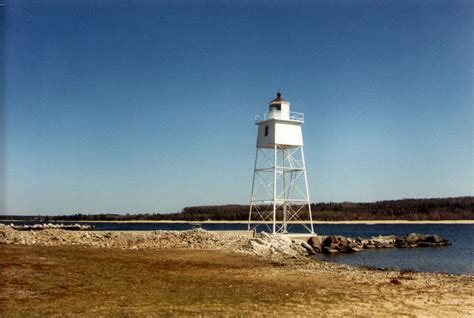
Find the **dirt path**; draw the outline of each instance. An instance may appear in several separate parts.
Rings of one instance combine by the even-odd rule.
[[[257,316],[265,315],[304,316],[326,315],[333,316],[347,315],[376,316],[427,316],[452,317],[469,316],[474,310],[474,280],[472,276],[456,276],[420,273],[403,273],[356,269],[342,265],[311,261],[295,261],[284,265],[252,256],[222,251],[179,249],[145,250],[130,250],[57,246],[50,247],[38,246],[0,245],[0,306],[3,316],[58,316],[62,315],[85,316],[149,315],[154,316],[168,315]]]

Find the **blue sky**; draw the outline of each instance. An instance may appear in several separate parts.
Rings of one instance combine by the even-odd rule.
[[[292,110],[306,113],[303,128],[311,201],[372,201],[388,199],[473,195],[473,4],[469,1],[181,1],[58,1],[10,1],[0,8],[5,39],[1,44],[5,55],[4,160],[4,202],[0,206],[4,213],[18,214],[174,212],[191,205],[248,203],[255,152],[256,127],[253,123],[254,114],[266,111],[268,102],[279,88],[292,104]]]

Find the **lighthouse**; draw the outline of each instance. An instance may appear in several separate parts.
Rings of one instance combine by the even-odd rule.
[[[251,194],[248,229],[255,229],[260,225],[266,226],[270,232],[285,234],[293,229],[301,226],[307,231],[314,235],[314,231],[303,147],[302,125],[304,121],[304,113],[290,112],[290,102],[284,99],[279,91],[276,98],[270,101],[267,113],[255,116],[255,123],[258,127],[255,162]]]

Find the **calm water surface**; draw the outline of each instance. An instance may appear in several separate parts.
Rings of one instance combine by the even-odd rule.
[[[392,268],[406,270],[437,272],[456,274],[474,274],[474,224],[376,224],[372,225],[364,224],[316,224],[315,230],[320,235],[341,235],[351,237],[360,236],[364,238],[379,235],[405,235],[413,232],[427,234],[439,234],[453,242],[451,246],[430,248],[396,249],[388,249],[366,250],[357,253],[333,255],[316,255],[314,258],[335,262],[353,265],[368,266],[380,268]],[[199,226],[208,230],[247,230],[247,224],[223,223],[216,224],[176,223],[143,223],[137,222],[131,223],[97,222],[87,223],[95,226],[97,230],[186,230]],[[289,230],[293,232],[305,232],[304,228],[294,224]],[[36,222],[5,222],[3,223],[32,224]],[[260,225],[258,231],[268,230],[265,225]],[[67,222],[50,222],[54,223],[69,223]],[[83,223],[81,222],[69,222],[73,223]]]

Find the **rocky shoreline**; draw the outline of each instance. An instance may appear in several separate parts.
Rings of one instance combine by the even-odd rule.
[[[451,242],[438,235],[412,233],[405,236],[398,237],[393,235],[385,236],[375,236],[368,239],[364,239],[360,237],[354,238],[349,238],[341,236],[317,236],[309,239],[308,243],[313,250],[307,248],[310,253],[319,253],[330,254],[343,253],[358,252],[366,249],[389,248],[403,248],[426,247],[431,247],[451,245]]]
[[[323,253],[327,254],[359,252],[365,249],[384,248],[405,248],[450,245],[449,241],[438,235],[431,235],[412,233],[403,237],[389,236],[376,236],[369,239],[358,238],[349,238],[341,236],[315,236],[306,241],[279,235],[271,235],[264,232],[257,234],[255,238],[248,238],[238,235],[226,235],[198,228],[185,231],[142,231],[138,232],[116,231],[91,231],[83,225],[78,229],[75,225],[62,226],[45,224],[23,227],[8,225],[0,225],[0,244],[38,245],[43,246],[79,246],[101,248],[138,249],[154,249],[183,248],[213,250],[223,250],[256,255],[262,257],[280,261],[288,259],[303,258],[316,253]]]
[[[88,224],[81,224],[77,223],[73,224],[58,224],[48,223],[44,223],[42,224],[22,225],[18,225],[10,224],[9,226],[16,230],[27,231],[32,230],[36,231],[48,229],[61,229],[65,230],[78,231],[93,230],[96,228],[92,225]]]

